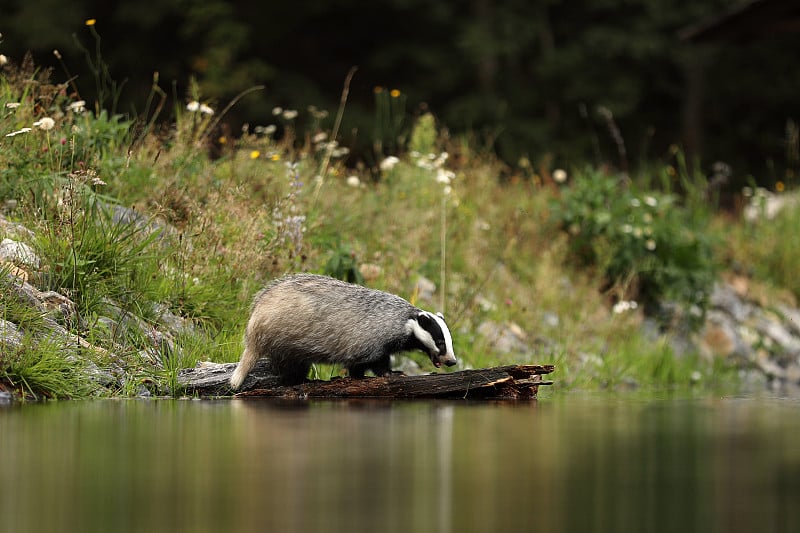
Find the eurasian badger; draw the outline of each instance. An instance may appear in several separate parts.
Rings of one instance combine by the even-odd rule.
[[[269,358],[271,370],[287,384],[300,383],[305,379],[313,363],[337,363],[347,368],[351,377],[363,377],[366,370],[372,370],[377,376],[390,373],[390,355],[398,352],[417,349],[427,353],[435,367],[456,365],[451,335],[442,315],[421,310],[399,296],[340,281],[330,277],[308,274],[295,274],[272,281],[255,296],[245,334],[245,346],[241,359],[230,380],[232,389],[238,389],[259,358]]]

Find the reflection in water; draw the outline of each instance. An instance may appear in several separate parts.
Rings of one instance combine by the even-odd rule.
[[[800,531],[800,404],[786,400],[744,399],[642,399],[638,397],[558,395],[533,403],[394,402],[330,402],[278,403],[271,401],[118,401],[70,402],[0,410],[0,531],[345,531],[349,532],[576,531]]]

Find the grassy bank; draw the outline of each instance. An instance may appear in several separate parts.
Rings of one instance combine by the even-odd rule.
[[[270,279],[290,271],[320,272],[400,294],[423,308],[445,312],[455,336],[455,348],[464,366],[477,367],[524,362],[556,364],[556,387],[710,387],[736,381],[724,362],[706,360],[693,353],[677,355],[664,337],[643,332],[645,315],[657,316],[660,302],[671,301],[700,317],[713,280],[732,265],[761,280],[766,291],[782,291],[791,299],[800,294],[793,272],[800,246],[784,246],[797,217],[789,213],[771,225],[750,225],[716,213],[705,179],[687,171],[678,151],[648,174],[631,178],[594,169],[509,168],[468,140],[448,138],[430,116],[419,119],[396,158],[382,158],[374,165],[345,166],[346,151],[331,141],[332,120],[309,108],[309,130],[295,131],[293,113],[283,110],[233,137],[219,133],[220,110],[198,101],[176,103],[176,123],[160,128],[146,118],[132,123],[81,102],[68,85],[54,85],[34,69],[5,66],[0,81],[0,200],[5,218],[33,231],[22,239],[6,227],[0,237],[26,241],[41,259],[41,265],[5,264],[6,273],[22,277],[40,289],[58,292],[74,302],[74,319],[61,325],[93,346],[77,350],[99,370],[112,367],[128,376],[123,387],[90,386],[68,379],[77,360],[34,336],[41,320],[5,296],[0,314],[28,335],[20,346],[2,348],[0,379],[15,389],[59,397],[137,393],[143,386],[175,392],[175,371],[202,360],[237,361],[251,296]],[[108,332],[105,318],[112,306],[157,328],[164,308],[192,323],[159,358],[160,365],[148,365],[139,354],[153,339]],[[500,351],[496,337],[481,333],[487,323],[512,332],[519,342],[508,351]],[[420,277],[435,282],[435,291],[420,290]],[[277,141],[271,133],[275,123],[286,133]]]

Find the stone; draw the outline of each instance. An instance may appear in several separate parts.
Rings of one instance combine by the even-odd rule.
[[[25,243],[6,238],[0,242],[0,260],[13,263],[19,265],[35,270],[39,269],[41,264],[41,260],[36,254],[30,246]]]

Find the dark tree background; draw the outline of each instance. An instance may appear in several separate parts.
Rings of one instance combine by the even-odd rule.
[[[221,105],[246,88],[263,83],[267,90],[245,97],[227,117],[234,129],[245,123],[266,125],[272,121],[271,109],[277,105],[304,111],[310,104],[334,113],[346,72],[356,65],[342,138],[361,154],[370,154],[374,132],[376,85],[402,91],[408,117],[428,108],[452,133],[471,131],[511,164],[521,157],[567,166],[588,163],[635,167],[647,161],[664,160],[676,144],[699,158],[705,170],[718,160],[730,163],[739,182],[751,174],[762,184],[791,180],[797,169],[797,133],[800,116],[800,32],[763,32],[744,41],[737,38],[699,44],[679,39],[678,32],[744,3],[728,0],[677,2],[670,0],[378,0],[364,1],[148,0],[113,2],[94,0],[0,0],[0,52],[18,61],[29,50],[37,64],[53,67],[56,80],[67,77],[51,52],[59,49],[83,96],[91,98],[95,83],[80,46],[94,54],[96,42],[84,21],[94,17],[102,55],[116,81],[126,81],[117,111],[132,114],[141,113],[156,69],[163,89],[185,100],[191,75],[199,80],[203,96]],[[604,110],[608,110],[625,143],[626,158],[621,157]]]

